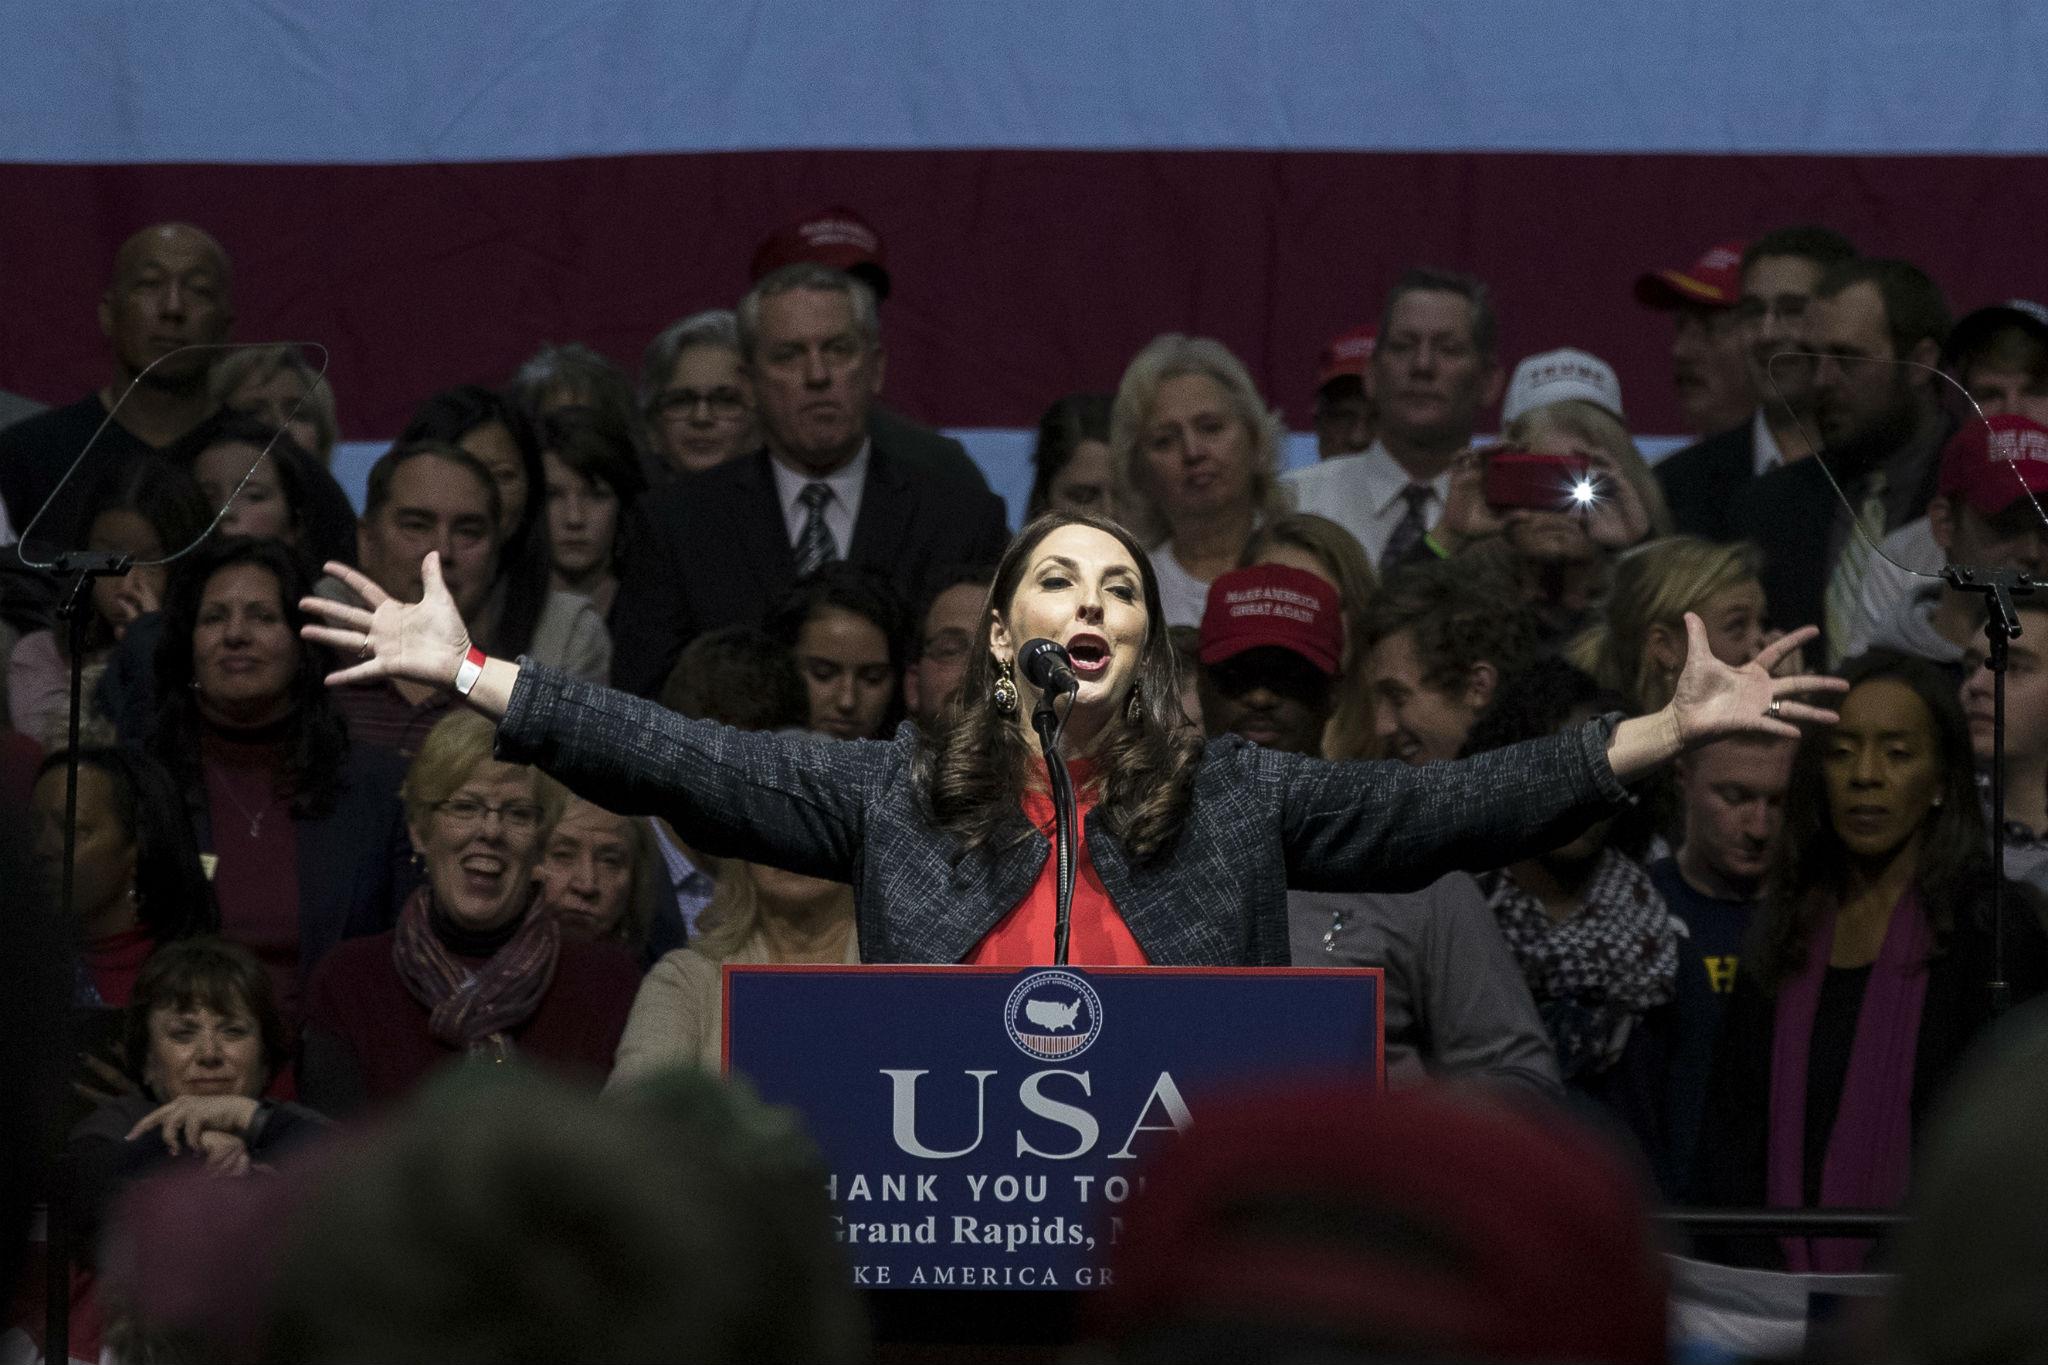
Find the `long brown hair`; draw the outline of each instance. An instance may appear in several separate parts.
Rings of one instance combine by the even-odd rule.
[[[1849,661],[1839,672],[1854,688],[1870,681],[1891,680],[1907,686],[1926,707],[1942,769],[1941,805],[1927,815],[1912,883],[1939,944],[1945,944],[1959,917],[1981,914],[1993,873],[1987,852],[1988,837],[1975,782],[1972,744],[1955,686],[1934,663],[1876,649]],[[1847,855],[1833,824],[1823,766],[1830,731],[1822,727],[1805,733],[1794,758],[1782,827],[1775,848],[1754,970],[1758,982],[1770,993],[1805,966],[1812,933],[1842,894]]]
[[[1147,556],[1130,533],[1115,522],[1093,516],[1054,512],[1038,517],[1023,528],[998,564],[960,691],[946,706],[918,755],[914,775],[928,801],[934,823],[976,848],[986,843],[1001,825],[1017,817],[1026,774],[1037,754],[1012,718],[998,713],[989,699],[998,673],[990,645],[995,614],[1009,610],[1035,549],[1051,531],[1080,524],[1116,538],[1138,567],[1147,615],[1147,628],[1133,689],[1139,700],[1135,721],[1125,708],[1110,720],[1096,746],[1103,786],[1099,807],[1106,825],[1138,862],[1151,860],[1171,845],[1185,818],[1201,750],[1200,741],[1187,733],[1181,709],[1178,669],[1155,576]]]

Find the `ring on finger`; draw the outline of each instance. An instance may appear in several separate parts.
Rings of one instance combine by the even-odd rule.
[[[1774,699],[1766,709],[1765,715],[1774,720],[1782,719],[1782,700]]]

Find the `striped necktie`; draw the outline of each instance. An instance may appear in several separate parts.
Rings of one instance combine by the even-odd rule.
[[[1429,485],[1411,483],[1402,490],[1401,497],[1406,501],[1406,507],[1400,519],[1392,529],[1376,567],[1384,575],[1407,560],[1428,531],[1425,511],[1435,492]]]
[[[825,520],[824,509],[833,496],[830,486],[820,481],[804,484],[797,498],[807,510],[795,547],[796,566],[799,577],[807,576],[823,565],[839,558],[839,551],[831,531]]]
[[[1850,527],[1827,583],[1824,599],[1825,654],[1830,668],[1839,664],[1863,612],[1862,591],[1876,544],[1885,535],[1887,479],[1882,471],[1872,475],[1855,510],[1855,523]]]

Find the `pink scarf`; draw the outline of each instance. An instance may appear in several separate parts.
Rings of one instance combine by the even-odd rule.
[[[1819,1202],[1822,1207],[1889,1208],[1902,1202],[1907,1190],[1911,1151],[1911,1094],[1933,936],[1916,894],[1910,888],[1895,906],[1862,999],[1841,1094],[1824,1161]],[[1832,910],[1813,932],[1805,967],[1782,984],[1777,1001],[1772,1048],[1767,1161],[1767,1204],[1775,1208],[1803,1208],[1807,1071],[1816,1013],[1834,936],[1835,916]],[[1872,1245],[1868,1240],[1786,1238],[1781,1242],[1790,1271],[1840,1273],[1859,1272]]]
[[[444,1046],[464,1051],[505,1051],[509,1046],[505,1034],[526,1021],[538,1008],[552,982],[561,944],[559,924],[555,916],[530,910],[510,941],[474,970],[451,954],[435,933],[429,919],[431,888],[422,886],[406,901],[395,930],[393,955],[398,974],[410,994],[429,1011],[429,1034]]]

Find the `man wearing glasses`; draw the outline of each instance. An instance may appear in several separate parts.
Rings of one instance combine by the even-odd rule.
[[[932,594],[919,621],[904,673],[903,694],[906,708],[920,727],[930,728],[947,702],[958,692],[981,625],[993,571],[986,567],[967,567],[946,574]]]
[[[1765,233],[1743,251],[1736,319],[1746,336],[1748,365],[1759,406],[1747,423],[1710,436],[1678,451],[1654,467],[1679,531],[1722,541],[1738,538],[1728,514],[1737,492],[1751,480],[1811,453],[1814,363],[1795,354],[1807,348],[1807,317],[1819,277],[1828,266],[1856,255],[1849,240],[1825,227],[1796,226]]]

